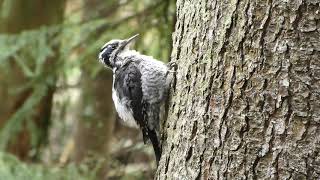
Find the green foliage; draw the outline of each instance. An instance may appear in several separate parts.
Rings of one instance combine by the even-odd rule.
[[[72,60],[70,55],[78,46],[89,38],[89,34],[93,32],[95,28],[92,28],[90,31],[88,27],[97,27],[95,26],[100,23],[95,21],[86,23],[76,28],[81,29],[87,29],[87,34],[78,38],[80,36],[69,36],[68,31],[75,30],[75,25],[64,25],[48,27],[43,27],[39,29],[29,31],[25,31],[16,35],[11,35],[5,34],[0,35],[0,53],[0,65],[3,75],[8,77],[12,76],[11,71],[12,60],[20,68],[26,80],[23,84],[10,84],[11,86],[9,90],[11,94],[16,95],[27,90],[31,90],[32,93],[19,109],[12,115],[3,128],[0,129],[0,150],[5,150],[8,144],[10,139],[14,137],[21,129],[25,120],[31,119],[35,108],[43,97],[47,94],[49,87],[55,86],[56,79],[66,77],[75,69],[79,69],[81,65],[81,62],[87,54],[92,52],[94,48],[90,48],[81,55],[76,57],[79,60]],[[30,132],[37,132],[35,127],[32,121],[28,121]],[[60,46],[61,46],[59,54],[61,56],[54,55],[54,48]],[[34,145],[37,145],[38,136],[32,135],[32,140]],[[9,78],[7,83],[11,83]]]
[[[70,164],[65,167],[47,167],[40,165],[34,164],[32,165],[20,162],[17,158],[11,155],[4,153],[0,152],[0,180],[26,180],[30,179],[35,180],[75,180],[73,179],[82,180],[91,180],[96,179],[96,171],[89,170],[87,166],[77,166],[73,164]]]
[[[31,93],[19,107],[0,128],[0,151],[5,151],[10,142],[17,141],[16,136],[25,124],[31,133],[32,144],[35,149],[39,147],[39,143],[44,130],[37,127],[32,119],[40,102],[48,93],[51,89],[69,86],[68,78],[84,70],[94,78],[103,68],[96,58],[99,49],[105,42],[115,38],[127,38],[137,33],[141,34],[134,48],[143,53],[168,62],[171,51],[171,35],[173,28],[173,19],[175,12],[175,0],[130,0],[121,2],[117,0],[105,1],[96,8],[107,13],[103,16],[96,14],[82,19],[78,12],[73,15],[67,16],[62,24],[24,31],[18,34],[0,34],[0,82],[9,86],[6,90],[15,97],[27,91]],[[71,164],[63,168],[55,167],[48,167],[37,164],[32,165],[23,163],[10,155],[0,152],[0,179],[17,180],[31,179],[35,180],[50,179],[54,180],[83,179],[95,179],[96,171],[90,171],[85,165],[79,166]],[[133,166],[128,168],[121,179],[145,179],[143,174]],[[19,69],[23,79],[16,83],[10,78],[16,74],[15,68]],[[7,11],[2,11],[7,6],[2,6],[0,14],[4,15]]]
[[[66,84],[67,77],[84,68],[88,70],[94,76],[103,68],[92,56],[96,57],[99,48],[107,41],[113,38],[126,38],[139,32],[140,38],[137,43],[136,47],[139,51],[163,60],[167,61],[170,53],[171,35],[171,30],[173,26],[174,6],[175,1],[149,0],[140,1],[134,0],[119,6],[117,10],[107,8],[114,6],[118,1],[110,1],[105,11],[114,11],[112,14],[102,18],[93,16],[85,21],[80,20],[71,16],[66,18],[64,24],[53,26],[44,26],[38,29],[24,31],[19,34],[0,34],[0,69],[3,76],[10,77],[12,72],[12,61],[21,69],[25,79],[24,83],[16,84],[11,84],[10,79],[6,82],[11,85],[9,90],[11,94],[17,95],[26,90],[31,89],[32,93],[16,113],[12,115],[3,128],[0,129],[0,149],[4,150],[9,141],[21,128],[25,120],[31,119],[33,111],[42,98],[46,95],[49,87],[56,85],[56,79],[61,80],[62,84]],[[33,128],[31,132],[36,132],[35,126],[29,123],[28,127]],[[33,135],[33,141],[36,142],[37,136]],[[122,12],[127,9],[126,13]],[[77,51],[81,48],[81,52]],[[97,35],[98,30],[100,35]]]

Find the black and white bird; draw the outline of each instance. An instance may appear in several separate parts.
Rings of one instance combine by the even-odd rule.
[[[139,35],[136,35],[124,40],[112,40],[106,43],[101,49],[99,55],[99,60],[107,67],[113,69],[113,77],[112,98],[114,102],[115,108],[120,118],[129,126],[138,126],[142,131],[144,143],[150,138],[155,154],[157,163],[159,162],[161,154],[161,149],[159,129],[161,119],[164,118],[165,112],[165,105],[171,80],[167,77],[170,71],[168,66],[162,62],[157,60],[150,56],[143,55],[136,51],[129,49],[129,44]]]

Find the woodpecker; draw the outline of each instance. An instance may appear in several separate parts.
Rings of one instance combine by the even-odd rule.
[[[143,55],[136,51],[129,49],[129,44],[138,37],[138,34],[123,40],[118,39],[112,40],[106,43],[101,49],[99,55],[99,61],[108,68],[112,69],[113,73],[112,98],[117,112],[120,118],[129,126],[136,126],[140,128],[142,132],[144,143],[150,140],[154,149],[157,165],[160,159],[161,153],[160,135],[159,132],[160,120],[165,116],[165,105],[171,80],[168,75],[170,67],[162,62],[157,60],[150,56]]]

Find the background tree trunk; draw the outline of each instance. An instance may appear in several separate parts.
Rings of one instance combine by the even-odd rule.
[[[21,33],[22,31],[34,29],[44,26],[54,25],[62,22],[64,11],[64,0],[58,0],[53,3],[49,0],[30,0],[26,1],[20,0],[6,0],[1,3],[0,24],[0,33],[15,34]],[[23,128],[17,136],[16,141],[12,141],[10,144],[9,151],[16,155],[23,160],[27,160],[31,158],[38,158],[38,152],[41,144],[46,142],[48,126],[49,126],[52,102],[52,97],[55,89],[52,85],[49,89],[46,96],[42,98],[34,113],[35,114],[32,118],[36,125],[41,137],[39,137],[40,141],[37,143],[36,147],[32,147],[30,129],[27,128],[26,122]],[[9,91],[22,85],[27,79],[23,74],[20,68],[14,63],[10,63],[10,75],[3,73],[5,72],[0,72],[0,80],[1,84],[0,89],[0,97],[1,101],[0,110],[0,129],[7,121],[22,105],[30,96],[33,90],[32,89],[28,89],[17,95]],[[57,57],[57,54],[53,57],[51,57],[46,60],[46,65],[48,68]],[[36,61],[33,59],[27,60],[27,57],[23,57],[25,62]],[[35,148],[36,153],[30,154],[31,148]]]
[[[90,168],[95,168],[100,161],[99,175],[101,179],[105,179],[107,168],[107,160],[109,157],[109,146],[111,139],[115,120],[115,116],[113,108],[113,103],[111,95],[112,93],[112,72],[103,70],[98,73],[94,79],[92,73],[94,65],[97,63],[97,51],[93,54],[90,54],[87,58],[89,63],[82,67],[81,81],[81,92],[80,107],[81,111],[78,112],[79,118],[75,130],[74,136],[75,146],[75,150],[72,157],[74,161],[78,163],[83,162],[89,162],[92,167]],[[91,19],[97,18],[109,13],[104,11],[110,10],[115,11],[119,6],[117,1],[112,1],[104,2],[100,0],[91,0],[89,1],[83,1],[83,21],[87,21]],[[96,37],[101,36],[101,32],[97,32]]]
[[[320,175],[320,125],[320,92],[320,56],[319,25],[320,13],[319,8],[320,2],[313,0],[274,1],[270,0],[230,0],[226,2],[222,0],[192,1],[178,0],[177,5],[177,17],[176,30],[173,37],[173,44],[172,61],[178,62],[177,79],[172,95],[169,111],[169,117],[165,125],[163,152],[156,179],[318,179]]]

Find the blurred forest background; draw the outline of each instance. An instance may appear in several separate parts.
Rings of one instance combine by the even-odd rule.
[[[168,62],[171,49],[171,34],[174,29],[175,13],[175,1],[171,0],[24,0],[0,0],[0,142],[0,180],[23,179],[41,180],[46,179],[151,179],[155,169],[155,163],[151,146],[144,145],[139,131],[123,126],[116,118],[111,97],[112,72],[104,68],[97,60],[97,55],[101,46],[111,39],[127,38],[137,33],[141,34],[133,47],[140,52]]]

